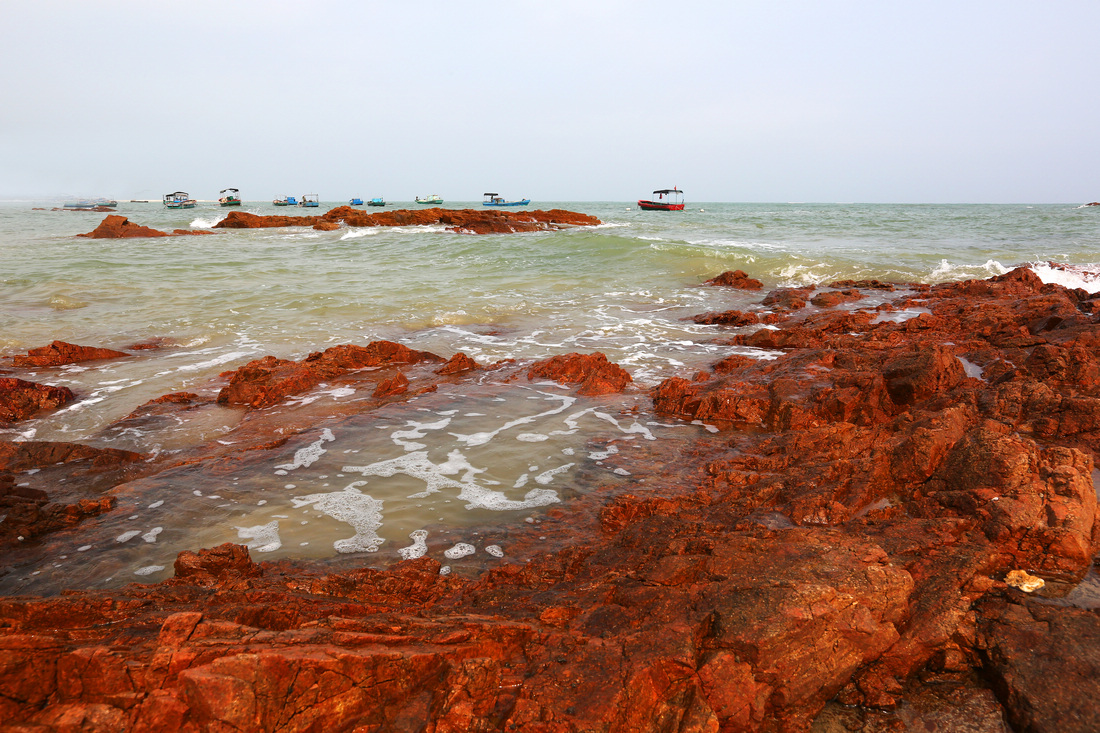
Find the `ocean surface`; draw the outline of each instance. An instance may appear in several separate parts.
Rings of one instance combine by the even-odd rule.
[[[0,439],[74,441],[159,455],[212,441],[230,442],[241,410],[219,407],[146,429],[110,430],[109,425],[155,397],[178,391],[217,392],[219,374],[266,355],[295,360],[337,344],[390,340],[448,357],[461,350],[483,365],[503,359],[532,360],[570,352],[602,352],[630,372],[638,386],[635,418],[552,384],[493,385],[401,403],[366,421],[345,419],[297,434],[284,451],[230,473],[201,466],[128,488],[123,509],[83,523],[81,531],[52,539],[49,552],[27,547],[19,571],[0,579],[0,592],[52,592],[63,586],[106,587],[168,577],[176,552],[231,541],[249,544],[258,559],[360,555],[370,560],[431,553],[447,563],[509,556],[485,527],[539,522],[540,512],[601,480],[630,480],[629,449],[704,425],[679,425],[650,415],[644,389],[672,375],[687,376],[735,350],[712,342],[730,331],[685,320],[705,311],[753,308],[763,294],[700,286],[725,270],[742,269],[771,288],[858,279],[935,283],[996,275],[1026,263],[1047,280],[1096,291],[1100,285],[1100,208],[1067,205],[689,204],[684,212],[643,212],[630,202],[533,202],[529,208],[562,208],[595,215],[602,226],[543,233],[481,236],[451,233],[440,227],[220,230],[211,236],[115,240],[76,238],[98,226],[105,213],[52,211],[60,202],[0,202],[0,357],[58,341],[117,348],[161,338],[168,345],[127,359],[16,373],[23,378],[73,388],[79,400],[41,418],[0,427]],[[214,202],[189,210],[167,210],[159,203],[120,202],[117,212],[154,229],[209,229],[227,214]],[[271,411],[358,398],[352,390],[324,385]],[[318,210],[279,208],[268,202],[246,202],[241,210],[259,214],[319,214],[344,202],[324,202]],[[446,208],[480,208],[480,202],[445,203]],[[386,208],[418,208],[412,202],[395,202]]]

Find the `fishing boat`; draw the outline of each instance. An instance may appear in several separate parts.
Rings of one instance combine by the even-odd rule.
[[[280,199],[275,199],[272,203],[276,206],[297,206],[298,204],[297,199],[292,196],[285,196]]]
[[[349,200],[349,205],[356,206],[360,206],[364,204],[363,198],[356,197]]]
[[[512,201],[508,201],[496,193],[483,193],[484,198],[483,205],[486,206],[524,206],[530,204],[530,199],[525,199]]]
[[[438,205],[443,203],[442,197],[437,194],[433,194],[422,198],[418,196],[414,200],[417,204]]]
[[[653,194],[657,196],[657,200],[650,200],[642,199],[637,202],[640,209],[647,210],[679,211],[684,209],[683,192],[674,186],[672,189],[662,189],[653,191]]]
[[[304,194],[301,198],[297,205],[301,207],[308,207],[312,208],[319,207],[319,198],[318,194]]]
[[[370,206],[380,207],[384,207],[386,204],[382,197],[371,198],[366,204]]]
[[[220,191],[219,205],[223,207],[234,206],[240,206],[242,202],[239,194],[239,190],[235,188],[228,188]]]
[[[171,209],[188,209],[195,208],[197,204],[196,200],[190,198],[187,192],[179,191],[163,195],[163,202],[165,207]]]

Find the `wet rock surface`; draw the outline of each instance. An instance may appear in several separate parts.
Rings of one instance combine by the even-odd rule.
[[[347,206],[340,206],[320,216],[307,216],[257,215],[239,211],[230,212],[215,228],[226,229],[307,226],[324,231],[334,230],[343,225],[352,227],[445,225],[451,231],[476,234],[528,232],[557,229],[569,226],[593,226],[601,223],[598,219],[589,215],[558,209],[550,210],[514,211],[434,208],[411,210],[399,210],[370,213]]]
[[[61,341],[55,341],[46,346],[30,349],[26,355],[13,355],[11,364],[16,367],[26,368],[37,367],[51,367],[97,360],[121,358],[131,356],[125,352],[106,348],[73,344]]]
[[[731,352],[705,372],[668,377],[649,392],[662,419],[698,422],[711,431],[646,447],[645,468],[621,484],[600,486],[550,509],[541,525],[512,532],[509,561],[449,575],[430,556],[385,567],[349,558],[337,565],[302,560],[256,563],[246,548],[232,544],[180,553],[173,578],[157,584],[0,600],[0,718],[10,729],[179,730],[785,731],[880,730],[1095,730],[1100,630],[1096,605],[1057,596],[1090,576],[1100,539],[1093,474],[1100,433],[1099,303],[1087,292],[1047,285],[1024,268],[993,279],[932,286],[836,283],[828,290],[773,290],[753,312],[772,327],[733,317],[712,322]],[[640,386],[602,355],[567,354],[533,364],[478,365],[462,355],[444,359],[388,342],[330,348],[296,362],[268,357],[226,374],[218,401],[245,414],[232,439],[153,461],[96,453],[68,460],[50,446],[22,458],[15,447],[0,466],[4,505],[56,503],[52,480],[21,487],[12,474],[30,463],[99,483],[95,500],[125,502],[142,487],[126,471],[155,472],[202,460],[223,466],[280,443],[268,407],[325,382],[367,381],[372,397],[340,409],[364,413],[444,384],[472,387],[488,372],[503,381],[551,380],[600,397],[606,411]],[[214,404],[194,393],[179,393],[144,405],[120,423]],[[1015,569],[1053,581],[1032,598],[1004,583]],[[758,360],[735,351],[745,346],[767,349],[773,358]]]
[[[137,238],[148,237],[159,237],[189,235],[200,235],[211,234],[211,232],[199,230],[176,229],[171,232],[158,230],[131,222],[128,218],[117,214],[113,214],[106,217],[96,229],[91,232],[76,235],[80,237],[95,239]],[[99,210],[111,210],[109,209],[95,209]]]
[[[43,410],[54,409],[72,401],[75,397],[69,388],[42,384],[16,378],[0,377],[0,422],[12,422],[25,419]]]

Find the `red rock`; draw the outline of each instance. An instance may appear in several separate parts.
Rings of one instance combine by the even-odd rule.
[[[810,300],[811,304],[821,308],[831,308],[844,303],[857,301],[865,297],[858,289],[851,288],[840,290],[835,290],[820,292]]]
[[[707,313],[695,316],[691,319],[696,323],[703,325],[726,325],[736,327],[740,327],[754,325],[760,323],[760,319],[758,315],[752,312],[744,312],[736,310]]]
[[[175,578],[193,584],[208,586],[224,586],[230,580],[263,576],[263,569],[251,561],[248,549],[240,545],[226,543],[210,549],[203,549],[196,553],[186,551],[179,554],[174,564]]]
[[[777,351],[758,361],[739,348],[718,355],[713,366],[666,379],[651,392],[659,420],[700,420],[721,428],[717,434],[684,426],[679,436],[638,443],[626,464],[635,478],[605,483],[577,473],[579,495],[507,535],[510,561],[469,576],[445,575],[431,558],[336,572],[308,561],[254,564],[243,547],[229,545],[179,557],[176,578],[157,584],[47,598],[0,597],[0,717],[11,726],[210,729],[563,730],[805,731],[830,699],[874,713],[896,706],[892,727],[919,725],[913,715],[948,675],[992,679],[997,697],[969,689],[953,721],[998,724],[1001,703],[1021,730],[1093,730],[1100,640],[1094,611],[1028,601],[1000,581],[1013,568],[1071,582],[1089,571],[1100,536],[1092,474],[1100,440],[1100,394],[1094,364],[1100,333],[1085,296],[1017,272],[996,279],[906,290],[890,307],[931,311],[903,322],[877,321],[873,310],[794,312],[773,331],[730,338],[734,346],[768,344]],[[373,383],[401,372],[420,392],[444,381],[436,359],[394,344],[334,348],[298,362],[264,362],[271,385],[302,370],[300,385],[321,374]],[[485,368],[503,383],[520,374],[578,384],[630,383],[600,354],[547,358],[525,370],[510,361]],[[10,474],[26,465],[0,455],[0,489],[13,506],[42,504],[46,488],[16,486]],[[277,417],[253,414],[249,429],[269,437]],[[461,372],[445,375],[449,390],[485,382]],[[80,463],[45,464],[52,451],[42,447],[34,460],[61,473]],[[636,394],[617,404],[625,415],[637,415]]]
[[[72,401],[75,397],[70,388],[46,385],[8,377],[0,377],[0,421],[10,422],[28,418],[43,410],[54,409]]]
[[[1100,708],[1094,703],[1100,694],[1100,682],[1096,673],[1100,643],[1100,617],[1093,609],[1047,606],[1013,595],[1009,599],[991,598],[982,602],[979,626],[979,641],[984,669],[991,678],[995,690],[1007,709],[1009,719],[1017,730],[1035,731],[1039,733],[1083,733],[1100,730]]]
[[[720,286],[751,290],[761,289],[763,285],[761,281],[751,278],[744,272],[740,270],[734,271],[726,271],[711,279],[704,282],[705,285]]]
[[[432,208],[428,209],[387,211],[370,214],[346,205],[332,209],[322,216],[289,217],[285,216],[261,216],[239,211],[230,212],[215,228],[253,228],[299,226],[307,226],[326,231],[338,228],[341,224],[356,227],[383,226],[421,226],[443,224],[453,231],[478,234],[524,232],[558,229],[568,226],[593,226],[601,223],[596,217],[558,209],[547,211],[508,211],[467,209],[463,210]]]
[[[807,303],[807,299],[816,288],[812,286],[800,288],[784,288],[771,291],[762,301],[762,305],[771,307],[775,310],[781,312],[788,312],[798,310],[805,307]]]
[[[578,394],[592,396],[621,392],[632,380],[629,374],[620,367],[608,361],[601,352],[586,355],[575,353],[557,356],[538,362],[528,370],[528,379],[548,379],[568,384],[581,383]]]
[[[279,403],[289,395],[303,392],[325,381],[355,370],[392,364],[414,364],[425,360],[442,361],[439,357],[427,352],[416,351],[392,342],[378,341],[365,346],[344,345],[311,354],[301,362],[282,360],[269,356],[252,362],[229,374],[230,383],[220,391],[217,401],[222,404],[239,404],[259,409]]]
[[[13,360],[13,367],[49,367],[95,360],[112,359],[131,356],[124,352],[103,348],[77,345],[56,340],[47,346],[30,349],[26,355],[14,355]]]
[[[454,355],[447,363],[435,372],[436,374],[445,375],[459,374],[480,368],[476,362],[466,354],[459,352]]]
[[[130,222],[128,218],[120,215],[114,214],[106,217],[96,229],[88,233],[75,235],[79,237],[98,239],[144,237],[159,237],[185,235],[211,234],[212,232],[197,230],[176,229],[171,233],[164,232]],[[112,209],[103,209],[109,211]]]
[[[155,337],[145,341],[129,345],[125,348],[130,351],[147,350],[152,350],[172,346],[177,346],[178,344],[174,339],[167,337]]]
[[[398,395],[408,392],[409,386],[409,379],[403,374],[398,371],[394,376],[379,383],[373,394],[374,397],[379,398]]]

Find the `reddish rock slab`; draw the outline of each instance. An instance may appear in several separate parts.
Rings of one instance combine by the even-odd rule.
[[[577,394],[588,396],[595,396],[620,392],[632,381],[631,375],[619,366],[608,361],[604,354],[598,352],[591,354],[573,353],[555,356],[537,363],[528,370],[528,379],[547,379],[567,384],[580,384]]]
[[[325,381],[342,375],[354,370],[391,365],[414,364],[424,361],[443,361],[440,357],[428,352],[417,351],[393,342],[377,341],[364,346],[344,345],[329,348],[323,352],[316,352],[299,362],[268,356],[250,363],[233,372],[226,373],[231,382],[221,390],[217,398],[218,403],[244,405],[254,408],[268,407],[280,402],[290,395],[301,393]]]
[[[262,216],[240,211],[232,211],[214,228],[257,228],[299,226],[310,226],[316,229],[330,231],[342,225],[358,227],[389,226],[424,226],[442,224],[452,231],[478,234],[528,232],[559,229],[572,226],[593,226],[601,223],[596,217],[564,210],[502,211],[491,209],[444,209],[438,208],[388,211],[369,214],[361,210],[342,205],[320,216],[293,217],[283,216]]]
[[[736,327],[741,327],[759,324],[761,320],[760,316],[753,312],[745,312],[737,310],[731,310],[722,312],[710,312],[694,316],[691,320],[698,324],[705,325],[722,325]]]
[[[704,285],[729,287],[733,288],[749,290],[757,290],[763,287],[762,282],[749,276],[744,272],[740,270],[724,272],[712,279],[705,281]]]
[[[132,238],[149,237],[159,237],[189,235],[212,234],[212,232],[197,230],[176,229],[170,232],[158,230],[131,222],[127,217],[115,214],[106,217],[93,232],[75,235],[79,237],[98,239]]]
[[[983,665],[1016,730],[1044,733],[1089,733],[1100,730],[1100,622],[1097,610],[1041,604],[1013,593],[1012,599],[990,598],[980,605],[979,642]]]
[[[833,290],[820,292],[811,299],[810,303],[815,306],[822,308],[831,308],[841,304],[857,301],[865,297],[863,293],[857,288],[846,288],[841,290]]]
[[[465,372],[475,370],[480,368],[476,361],[464,353],[460,352],[454,355],[450,360],[434,373],[441,375],[448,375],[461,374]]]
[[[121,358],[131,356],[128,353],[105,348],[78,345],[56,340],[47,346],[30,349],[26,355],[13,355],[13,366],[26,368],[35,367],[50,367],[96,360]]]
[[[11,422],[28,418],[43,410],[55,409],[74,400],[75,396],[69,388],[46,385],[9,377],[0,377],[0,422]]]

